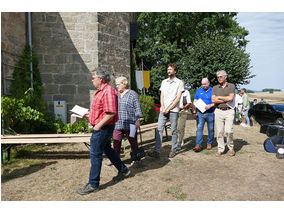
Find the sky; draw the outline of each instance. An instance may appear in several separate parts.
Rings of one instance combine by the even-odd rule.
[[[242,85],[248,89],[260,91],[265,88],[282,89],[280,90],[284,91],[284,12],[242,12],[237,15],[237,21],[239,25],[246,28],[249,32],[249,35],[245,38],[250,41],[247,45],[246,52],[250,54],[251,63],[252,69],[251,67],[250,71],[257,76],[250,80],[252,81],[247,85]]]

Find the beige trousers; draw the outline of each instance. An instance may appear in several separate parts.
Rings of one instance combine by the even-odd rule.
[[[224,136],[227,137],[227,145],[229,149],[229,150],[233,150],[234,146],[233,139],[233,129],[234,113],[234,109],[225,110],[225,111],[216,108],[215,113],[215,120],[216,134],[216,138],[218,145],[218,152],[224,152],[225,149]]]
[[[189,114],[189,111],[187,110],[183,110],[179,112],[178,125],[178,143],[180,146],[184,137],[185,130],[185,126],[188,114]]]

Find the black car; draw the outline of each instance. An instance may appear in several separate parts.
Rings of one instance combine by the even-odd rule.
[[[251,108],[248,113],[249,117],[252,121],[256,121],[260,124],[268,124],[272,123],[279,124],[283,124],[284,126],[284,104],[272,104],[262,103],[258,103]]]

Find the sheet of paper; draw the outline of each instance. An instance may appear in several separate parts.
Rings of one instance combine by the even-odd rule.
[[[130,132],[129,137],[135,138],[133,137],[135,137],[136,129],[136,125],[132,124],[130,124]]]
[[[86,108],[81,107],[77,105],[75,105],[70,111],[81,116],[83,116],[87,113],[88,113],[89,110]]]
[[[232,102],[227,102],[226,105],[230,107],[232,109],[236,108],[235,107],[235,95],[234,98]]]
[[[207,110],[205,109],[206,105],[202,99],[201,98],[197,100],[194,104],[196,107],[197,109],[198,107],[198,111],[199,110],[203,113]]]

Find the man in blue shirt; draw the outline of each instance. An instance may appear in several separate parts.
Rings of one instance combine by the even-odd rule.
[[[201,149],[201,144],[203,140],[203,131],[205,122],[207,122],[208,131],[208,135],[207,150],[213,149],[212,148],[212,144],[214,137],[214,112],[215,108],[213,103],[211,99],[212,95],[212,87],[210,87],[210,83],[208,79],[207,78],[203,78],[201,82],[201,87],[196,93],[194,99],[194,103],[195,103],[200,99],[206,104],[205,109],[207,110],[202,113],[198,108],[194,107],[193,108],[193,118],[196,119],[197,123],[196,141],[196,145],[193,150],[196,152],[200,152],[202,148]]]

